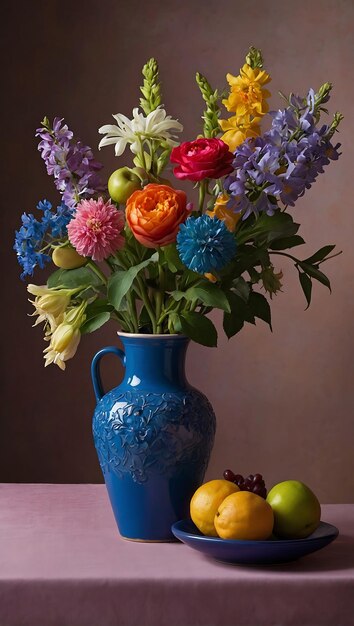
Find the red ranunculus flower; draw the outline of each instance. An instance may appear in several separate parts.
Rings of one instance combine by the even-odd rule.
[[[175,177],[179,179],[187,179],[193,181],[199,181],[206,178],[216,179],[228,174],[233,170],[232,163],[234,156],[229,150],[228,146],[220,139],[212,138],[201,138],[191,142],[185,142],[172,150],[170,160],[174,163],[178,163],[174,170]]]

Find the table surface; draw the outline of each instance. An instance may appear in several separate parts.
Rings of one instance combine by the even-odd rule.
[[[232,566],[213,561],[180,543],[137,543],[124,540],[119,536],[104,485],[34,485],[0,484],[0,626],[308,626],[350,626],[354,624],[354,505],[324,505],[322,519],[336,525],[340,532],[338,539],[328,547],[292,564],[263,567]]]

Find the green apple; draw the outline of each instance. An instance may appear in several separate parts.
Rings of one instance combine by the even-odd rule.
[[[78,253],[73,247],[69,246],[59,246],[54,249],[52,255],[52,260],[54,264],[59,268],[64,269],[75,269],[81,267],[87,263],[88,259],[78,254]]]
[[[108,181],[108,189],[111,199],[118,203],[125,203],[133,192],[141,188],[141,179],[129,168],[125,166],[114,171],[111,175]]]
[[[305,538],[314,532],[320,523],[321,509],[320,504],[317,498],[310,488],[300,481],[292,480],[288,480],[275,485],[268,494],[267,501],[272,507],[274,515],[274,527],[273,532],[278,536],[282,538],[293,538],[291,539]]]

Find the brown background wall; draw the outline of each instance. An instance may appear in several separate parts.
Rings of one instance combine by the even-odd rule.
[[[2,235],[2,413],[0,425],[0,481],[93,482],[102,480],[91,439],[90,418],[95,405],[89,377],[89,362],[96,349],[114,341],[114,327],[107,327],[84,340],[65,374],[54,366],[43,370],[41,328],[31,329],[30,309],[11,245],[22,211],[32,211],[40,198],[58,199],[37,150],[33,134],[44,114],[64,116],[73,132],[94,148],[98,142],[97,127],[110,121],[110,113],[128,113],[137,104],[141,65],[153,54],[159,60],[167,110],[185,124],[184,140],[194,138],[200,127],[201,101],[193,79],[196,69],[206,74],[213,84],[223,87],[226,71],[237,73],[249,44],[262,48],[272,78],[273,106],[281,105],[276,90],[301,92],[331,79],[335,86],[330,109],[345,113],[341,136],[343,155],[297,205],[294,213],[303,226],[301,233],[310,244],[303,253],[327,243],[337,243],[343,254],[326,267],[333,284],[332,296],[320,284],[314,294],[312,307],[306,313],[294,269],[285,262],[277,266],[284,271],[284,293],[273,300],[273,335],[263,323],[246,329],[229,343],[221,336],[218,350],[190,347],[188,363],[189,380],[209,395],[218,416],[219,428],[208,476],[217,477],[227,465],[240,472],[262,471],[269,484],[294,476],[311,484],[323,502],[354,501],[353,439],[353,364],[354,314],[353,291],[353,122],[354,2],[350,0],[319,0],[292,2],[281,0],[248,3],[237,0],[159,2],[152,0],[52,1],[7,2],[1,25],[6,28],[3,61],[1,134],[6,143],[2,150],[1,227]],[[105,368],[106,386],[119,383],[121,367],[108,359]],[[120,165],[108,147],[99,154],[108,173]],[[38,271],[33,282],[45,282]]]

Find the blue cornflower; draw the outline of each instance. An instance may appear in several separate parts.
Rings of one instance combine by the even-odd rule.
[[[42,268],[52,259],[44,250],[48,248],[51,241],[56,239],[65,237],[67,233],[66,227],[73,215],[72,210],[63,203],[57,207],[57,211],[53,212],[51,203],[46,200],[38,202],[37,209],[43,213],[43,215],[40,220],[36,219],[33,214],[28,214],[24,213],[21,218],[22,224],[20,228],[15,234],[14,250],[16,251],[18,261],[23,270],[21,277],[23,280],[26,275],[32,276],[36,265]]]
[[[234,256],[236,251],[236,243],[234,235],[230,232],[222,221],[217,218],[213,218],[207,215],[203,215],[196,218],[190,216],[184,224],[181,224],[177,237],[177,248],[181,259],[185,266],[194,271],[203,274],[221,269],[229,263]]]

